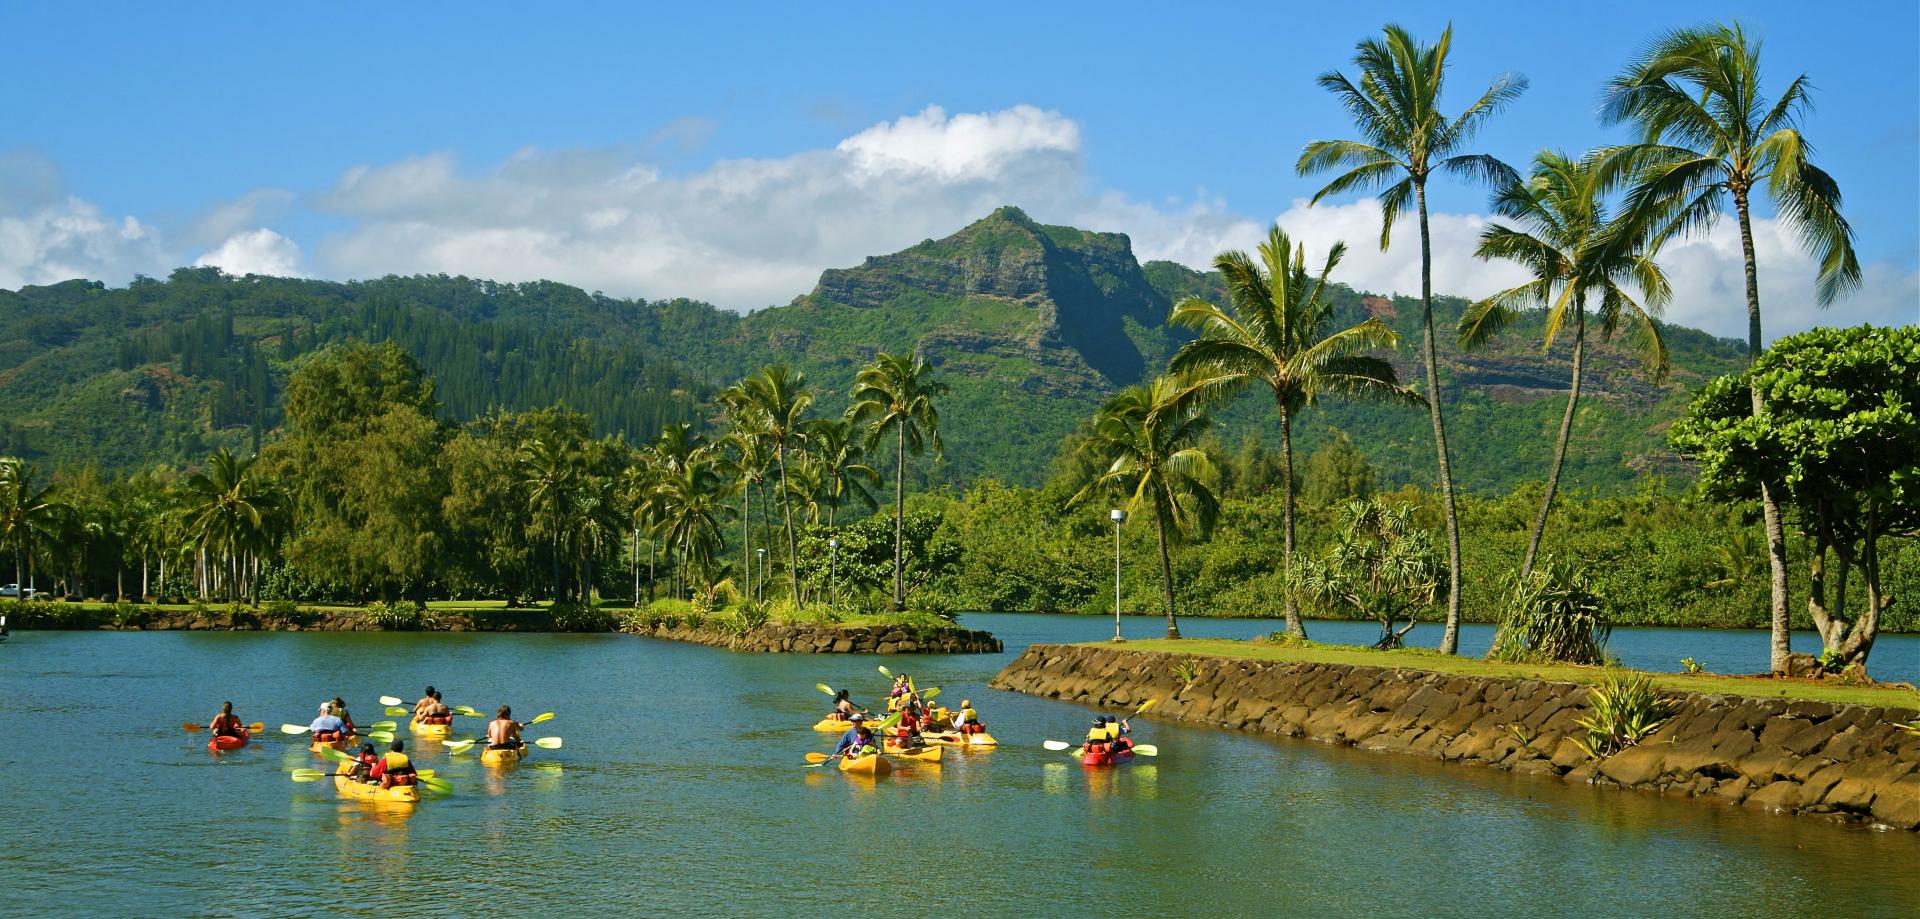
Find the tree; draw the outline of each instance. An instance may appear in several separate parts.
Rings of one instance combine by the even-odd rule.
[[[775,459],[781,478],[780,491],[789,555],[790,588],[795,602],[799,601],[797,545],[791,507],[786,452],[796,442],[804,438],[805,416],[815,400],[813,394],[807,389],[805,375],[782,364],[767,367],[740,383],[740,398],[762,417],[766,434],[773,442]]]
[[[933,379],[933,371],[921,355],[899,355],[880,353],[857,373],[847,417],[856,425],[865,425],[865,446],[870,450],[891,428],[896,438],[896,472],[893,610],[905,610],[904,551],[904,486],[907,452],[920,456],[930,441],[936,462],[944,455],[935,400],[948,392],[945,383]]]
[[[575,493],[583,472],[584,460],[575,446],[557,438],[534,439],[521,447],[520,456],[522,483],[535,527],[534,532],[544,536],[550,543],[553,601],[557,603],[570,599],[562,574],[562,566],[568,555],[567,538],[572,533],[577,512]]]
[[[188,530],[199,551],[224,565],[224,576],[220,580],[228,598],[238,600],[250,597],[244,570],[247,561],[259,559],[269,551],[279,535],[285,502],[278,483],[254,470],[257,457],[237,457],[225,448],[210,456],[206,469],[188,476],[183,484]]]
[[[1080,448],[1105,462],[1105,470],[1079,491],[1069,503],[1078,504],[1098,492],[1120,493],[1126,498],[1128,512],[1151,511],[1156,525],[1168,639],[1178,639],[1169,540],[1196,539],[1203,535],[1218,515],[1219,503],[1212,487],[1218,476],[1213,461],[1198,445],[1211,423],[1191,389],[1163,375],[1149,385],[1127,387],[1104,404],[1097,415],[1093,432]]]
[[[1306,501],[1311,505],[1324,508],[1355,499],[1369,499],[1374,493],[1374,472],[1364,455],[1345,432],[1336,429],[1332,441],[1314,451],[1309,457],[1303,481]]]
[[[1318,77],[1319,84],[1338,96],[1365,140],[1314,141],[1306,146],[1295,167],[1303,175],[1338,169],[1346,170],[1315,194],[1313,202],[1354,189],[1386,188],[1380,196],[1383,218],[1380,249],[1387,250],[1394,222],[1411,197],[1417,209],[1421,241],[1421,275],[1426,393],[1432,423],[1447,536],[1449,578],[1447,622],[1440,649],[1443,654],[1457,654],[1461,570],[1459,524],[1449,460],[1435,352],[1431,281],[1432,256],[1426,197],[1426,183],[1436,169],[1499,186],[1515,181],[1514,171],[1492,155],[1458,153],[1487,119],[1520,95],[1529,85],[1523,76],[1501,76],[1459,116],[1449,119],[1438,110],[1451,44],[1451,26],[1434,46],[1422,44],[1398,25],[1388,25],[1382,38],[1361,41],[1354,60],[1360,72],[1358,85],[1336,70]]]
[[[1317,277],[1308,273],[1304,243],[1298,246],[1276,225],[1258,250],[1259,262],[1241,250],[1222,253],[1213,262],[1224,278],[1233,304],[1231,312],[1198,297],[1185,297],[1174,306],[1170,322],[1200,331],[1200,337],[1182,346],[1169,363],[1169,371],[1209,398],[1235,394],[1250,386],[1265,386],[1274,398],[1279,422],[1284,502],[1283,531],[1283,570],[1291,577],[1294,563],[1295,531],[1295,493],[1291,427],[1297,414],[1318,401],[1322,394],[1418,400],[1400,385],[1390,363],[1365,352],[1397,345],[1397,336],[1377,319],[1369,318],[1344,329],[1332,329],[1334,305],[1323,297],[1328,277],[1346,252],[1343,242],[1333,244]],[[1290,591],[1284,603],[1287,634],[1300,638],[1307,635]]]
[[[1518,221],[1522,229],[1496,223],[1483,230],[1476,253],[1482,259],[1506,258],[1531,272],[1532,280],[1472,304],[1460,319],[1459,342],[1466,349],[1482,347],[1532,305],[1545,309],[1544,349],[1550,349],[1557,335],[1571,322],[1571,382],[1541,507],[1532,526],[1520,573],[1522,582],[1529,581],[1558,488],[1582,386],[1589,296],[1597,296],[1601,338],[1609,340],[1622,325],[1629,328],[1642,360],[1658,379],[1668,370],[1665,342],[1653,317],[1671,295],[1667,279],[1652,258],[1660,240],[1648,239],[1627,221],[1611,218],[1604,199],[1604,172],[1595,159],[1576,160],[1553,150],[1537,154],[1530,179],[1501,188],[1494,197],[1494,213]],[[1644,307],[1628,290],[1629,284],[1644,292]]]
[[[1920,536],[1920,327],[1845,329],[1820,328],[1776,341],[1746,375],[1716,379],[1695,398],[1687,417],[1669,431],[1675,448],[1700,462],[1702,484],[1726,496],[1752,500],[1765,488],[1788,503],[1805,525],[1812,540],[1808,610],[1830,660],[1838,665],[1865,664],[1884,612],[1896,600],[1882,589],[1880,544],[1884,538]],[[1845,584],[1857,566],[1867,595],[1856,611],[1849,603]],[[1754,416],[1747,403],[1751,392],[1761,392],[1766,410]],[[1838,569],[1830,573],[1826,564],[1831,551]]]
[[[827,526],[835,527],[840,506],[850,500],[871,510],[878,506],[874,490],[881,482],[881,474],[865,463],[864,450],[854,435],[851,420],[823,418],[809,422],[807,429],[808,452],[817,459],[828,508]]]
[[[1761,91],[1759,48],[1737,23],[1676,30],[1665,34],[1608,84],[1602,116],[1607,123],[1630,122],[1641,131],[1641,142],[1610,153],[1612,174],[1633,181],[1629,204],[1636,220],[1655,227],[1661,235],[1708,231],[1731,203],[1738,218],[1744,264],[1750,366],[1760,360],[1763,344],[1757,265],[1751,225],[1752,194],[1763,188],[1785,224],[1798,232],[1805,247],[1819,260],[1818,301],[1823,307],[1858,285],[1861,277],[1850,226],[1842,215],[1838,182],[1808,159],[1810,148],[1799,131],[1799,118],[1810,103],[1807,75],[1796,76],[1770,105]],[[1790,649],[1786,547],[1778,497],[1764,481],[1760,493],[1771,575],[1771,666],[1784,673]],[[1750,413],[1763,414],[1764,398],[1757,388],[1750,395]]]
[[[722,487],[709,459],[697,457],[692,461],[661,476],[655,488],[659,509],[654,533],[677,550],[682,561],[699,579],[700,585],[710,592],[717,583],[716,560],[723,542],[719,522]]]
[[[18,458],[0,456],[0,545],[10,550],[14,560],[15,582],[23,588],[16,599],[24,600],[34,553],[42,542],[53,538],[58,533],[64,510],[54,486],[37,484],[38,472],[33,466]]]
[[[1344,522],[1333,546],[1319,560],[1304,566],[1301,576],[1301,591],[1321,602],[1347,604],[1363,615],[1380,618],[1383,634],[1373,647],[1386,651],[1400,647],[1406,634],[1418,623],[1417,610],[1435,603],[1448,580],[1429,533],[1412,525],[1412,506],[1355,500],[1343,509]],[[1408,623],[1396,631],[1395,623],[1404,615]]]

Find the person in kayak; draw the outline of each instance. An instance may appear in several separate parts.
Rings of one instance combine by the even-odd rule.
[[[384,788],[415,784],[416,772],[404,750],[404,741],[395,739],[390,746],[390,751],[375,762],[370,771],[370,776]]]
[[[319,716],[308,726],[313,740],[324,742],[336,742],[342,740],[347,736],[345,722],[332,713],[331,704],[323,704],[319,709]]]
[[[369,743],[362,746],[356,758],[350,777],[354,781],[370,783],[376,781],[372,776],[372,770],[377,763],[379,759],[374,746]]]
[[[346,736],[352,737],[358,733],[357,728],[341,696],[335,696],[331,703],[332,713],[343,721]]]
[[[431,686],[426,686],[424,697],[415,704],[413,718],[423,724],[450,724],[452,719],[450,711],[441,700],[441,694]]]
[[[221,711],[208,726],[214,737],[245,737],[246,733],[243,722],[232,712],[232,703],[228,701],[223,703]]]
[[[979,719],[978,713],[973,709],[969,700],[963,700],[960,709],[953,717],[953,730],[963,734],[976,734],[985,732],[984,726]]]
[[[834,755],[839,756],[845,754],[850,750],[856,749],[863,745],[871,745],[871,731],[865,724],[863,715],[856,713],[850,719],[852,725],[839,739]]]
[[[852,722],[854,714],[865,714],[864,710],[858,709],[850,700],[850,694],[848,690],[842,689],[837,692],[834,698],[834,711],[831,717],[835,720]]]
[[[499,708],[495,720],[489,723],[487,730],[488,749],[517,749],[525,746],[521,736],[522,725],[511,718],[510,707],[504,705]]]
[[[904,697],[912,691],[912,685],[910,677],[903,672],[895,678],[889,693],[888,708],[889,712],[897,711],[904,702]]]

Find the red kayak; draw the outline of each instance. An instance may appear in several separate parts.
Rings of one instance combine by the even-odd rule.
[[[210,739],[207,745],[209,751],[214,753],[225,752],[240,749],[248,744],[250,736],[243,728],[240,736],[216,736]]]
[[[1123,743],[1117,751],[1110,745],[1097,750],[1089,750],[1083,747],[1081,753],[1081,761],[1084,766],[1110,766],[1122,764],[1132,761],[1135,757],[1131,743]]]

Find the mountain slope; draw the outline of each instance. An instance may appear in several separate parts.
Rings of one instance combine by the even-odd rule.
[[[713,389],[769,361],[789,361],[808,373],[826,411],[838,411],[857,368],[878,351],[922,350],[952,389],[942,409],[949,462],[924,476],[958,484],[986,474],[1022,484],[1041,480],[1061,439],[1114,390],[1156,372],[1183,337],[1163,324],[1174,299],[1225,296],[1218,276],[1168,262],[1137,263],[1126,236],[1043,225],[1009,206],[947,237],[823,273],[817,287],[788,304],[742,316],[693,301],[614,299],[552,282],[509,284],[435,276],[350,282],[223,276],[211,269],[179,269],[165,282],[143,278],[120,290],[81,280],[0,295],[0,449],[62,466],[92,464],[107,468],[194,461],[218,446],[244,447],[276,429],[284,378],[318,347],[350,338],[397,341],[437,378],[445,417],[458,422],[497,407],[517,409],[562,402],[592,415],[601,430],[644,440],[667,423],[703,418]],[[1464,301],[1437,299],[1440,354],[1461,484],[1488,491],[1542,476],[1566,390],[1566,343],[1543,353],[1536,319],[1482,353],[1461,354],[1449,334]],[[1701,380],[1739,368],[1739,345],[1669,326],[1675,372],[1658,385],[1638,374],[1630,356],[1614,345],[1597,347],[1567,476],[1575,487],[1621,488],[1642,473],[1676,469],[1663,444],[1663,430]],[[1331,402],[1310,412],[1298,430],[1305,451],[1340,427],[1367,452],[1385,483],[1430,482],[1431,438],[1423,411]],[[1334,295],[1343,322],[1376,315],[1403,335],[1394,360],[1404,379],[1417,380],[1418,301],[1369,297],[1341,287]],[[1231,441],[1272,429],[1271,403],[1251,394],[1221,412],[1221,435]]]

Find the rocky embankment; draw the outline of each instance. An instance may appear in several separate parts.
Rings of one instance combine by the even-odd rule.
[[[1900,729],[1917,718],[1913,710],[1698,694],[1677,696],[1673,716],[1640,743],[1596,761],[1574,741],[1586,733],[1574,722],[1588,715],[1588,686],[1553,682],[1454,676],[1424,671],[1341,665],[1197,658],[1191,684],[1173,673],[1180,655],[1085,646],[1034,645],[993,679],[993,687],[1095,706],[1126,707],[1157,697],[1153,716],[1485,766],[1578,782],[1701,798],[1764,811],[1863,821],[1908,831],[1920,830],[1920,737]]]
[[[989,632],[954,628],[913,632],[894,626],[856,627],[768,623],[738,634],[709,626],[665,625],[635,627],[629,631],[647,637],[696,643],[738,651],[778,653],[864,653],[887,654],[933,653],[995,653],[1002,650],[1002,643]]]

